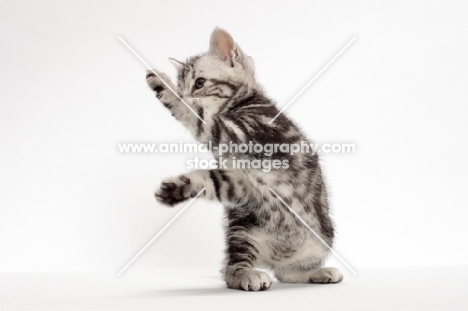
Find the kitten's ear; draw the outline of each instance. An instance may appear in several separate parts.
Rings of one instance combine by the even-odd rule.
[[[209,53],[217,56],[223,61],[227,62],[233,67],[241,66],[247,73],[253,74],[255,70],[254,63],[251,57],[245,54],[242,50],[234,41],[230,34],[224,30],[220,28],[216,27],[211,34],[210,43]]]
[[[222,61],[226,61],[230,58],[238,56],[237,51],[236,45],[233,39],[228,32],[220,28],[216,27],[213,31],[211,35],[209,53],[219,56]]]
[[[185,66],[185,64],[184,63],[177,60],[173,58],[169,58],[170,63],[174,65],[177,70],[179,70]]]

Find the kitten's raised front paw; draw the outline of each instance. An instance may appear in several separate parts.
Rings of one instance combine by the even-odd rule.
[[[248,291],[262,291],[270,288],[272,284],[272,281],[270,277],[266,272],[250,269],[243,269],[242,273],[237,273],[234,275],[226,276],[226,282],[228,287],[234,289],[238,289]]]
[[[159,100],[162,96],[162,91],[166,89],[168,87],[155,75],[155,71],[164,81],[170,85],[171,85],[171,81],[167,75],[158,71],[154,70],[147,70],[146,73],[146,80],[149,86],[152,90],[156,92],[156,95]]]
[[[318,283],[322,284],[327,283],[337,283],[342,281],[343,280],[343,276],[339,270],[335,268],[319,268],[321,269],[313,270],[311,273],[310,278],[310,282],[313,283]]]
[[[155,196],[158,201],[169,206],[173,206],[190,198],[190,197],[194,197],[197,193],[194,191],[189,178],[183,175],[177,177],[168,179],[162,182],[160,187],[155,192]]]

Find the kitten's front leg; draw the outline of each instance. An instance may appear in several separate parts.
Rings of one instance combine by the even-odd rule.
[[[180,100],[181,95],[178,93],[178,89],[172,82],[168,76],[164,73],[154,70],[153,71],[147,70],[146,77],[146,81],[151,89],[156,92],[156,96],[165,107],[170,110],[173,116],[187,127],[191,132],[195,133],[196,129],[199,125],[196,117],[184,103]],[[163,83],[154,73],[155,71],[164,81]],[[184,100],[189,106],[191,103]],[[180,97],[173,93],[176,92]]]
[[[199,196],[211,200],[216,200],[228,206],[239,206],[247,203],[251,199],[252,193],[246,185],[245,177],[238,170],[226,170],[214,169],[212,170],[196,170],[179,176],[166,179],[162,182],[160,187],[156,190],[155,195],[158,201],[169,206],[173,206],[186,200],[196,196],[202,189],[206,189]]]
[[[163,181],[158,189],[156,190],[155,195],[156,198],[159,202],[169,206],[173,206],[195,196],[204,188],[202,183],[195,182],[194,177],[191,178],[185,175],[180,175],[180,176],[169,178]]]
[[[200,195],[200,197],[204,197],[210,199],[213,191],[212,183],[210,180],[210,174],[208,170],[196,170],[179,176],[168,178],[163,180],[160,186],[155,193],[156,198],[159,202],[169,206],[173,206],[184,201],[196,196],[202,189],[206,189]]]

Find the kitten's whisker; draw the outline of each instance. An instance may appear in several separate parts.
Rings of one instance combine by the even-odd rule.
[[[308,230],[312,232],[317,239],[332,252],[335,257],[339,259],[354,275],[358,275],[357,274],[354,269],[352,269],[335,251],[320,237],[321,236],[314,231],[296,211],[293,210],[279,195],[271,188],[268,189],[288,208],[304,225]]]

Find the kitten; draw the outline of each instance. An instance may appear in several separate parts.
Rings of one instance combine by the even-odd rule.
[[[279,159],[288,161],[289,168],[272,170],[268,173],[261,169],[223,169],[197,170],[175,177],[164,180],[155,195],[159,202],[171,206],[189,199],[205,188],[200,197],[210,200],[216,200],[224,205],[226,216],[226,260],[223,274],[228,288],[256,291],[268,289],[272,283],[270,276],[257,268],[270,268],[279,281],[290,283],[336,283],[342,280],[342,274],[335,268],[322,268],[322,263],[330,251],[269,191],[270,187],[310,225],[330,247],[333,243],[334,229],[329,213],[326,187],[323,180],[317,154],[304,152],[292,155],[275,151],[270,157],[263,154],[230,152],[226,156],[247,159]],[[207,123],[205,125],[152,71],[147,71],[146,81],[164,106],[202,143],[212,142],[213,146],[228,142],[239,143],[299,143],[308,139],[283,113],[271,124],[267,123],[279,112],[274,104],[264,93],[254,78],[254,61],[246,55],[227,32],[217,27],[212,33],[208,52],[188,59],[184,62],[171,59],[178,71],[177,87],[164,73],[156,72]]]

